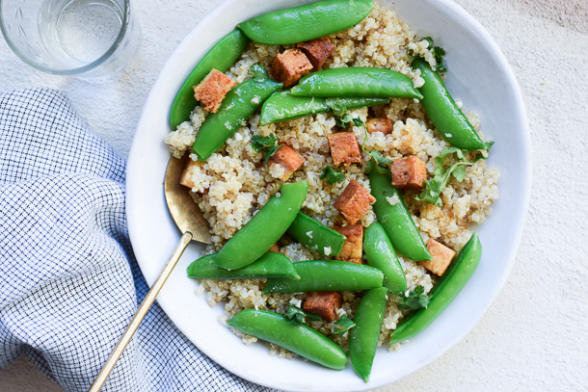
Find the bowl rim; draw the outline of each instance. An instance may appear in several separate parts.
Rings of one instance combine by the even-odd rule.
[[[363,390],[381,387],[397,381],[433,362],[442,355],[450,348],[467,336],[486,312],[504,285],[514,265],[528,211],[532,179],[532,172],[531,141],[527,115],[521,89],[513,71],[505,56],[493,38],[479,22],[459,5],[451,0],[421,0],[426,3],[434,4],[437,9],[445,13],[454,14],[462,21],[463,26],[468,28],[477,35],[479,39],[485,42],[500,71],[504,74],[511,88],[516,104],[512,111],[516,114],[516,128],[520,129],[520,135],[522,139],[522,148],[519,152],[522,158],[524,174],[522,178],[524,183],[520,184],[520,190],[523,208],[516,225],[514,241],[508,252],[508,259],[503,273],[493,286],[490,294],[485,302],[480,304],[480,311],[467,319],[463,333],[455,334],[452,339],[445,341],[435,350],[435,354],[429,356],[416,368],[398,373],[398,377],[394,380],[368,384],[363,388],[356,388],[352,390]],[[180,52],[184,51],[191,43],[205,24],[212,20],[222,17],[222,13],[238,0],[225,0],[212,11],[204,17],[200,21],[175,49],[168,59],[154,83],[154,87],[160,79],[171,70],[174,65],[172,59]],[[264,386],[283,389],[284,385],[276,385],[268,382],[262,378],[255,377],[237,367],[229,368],[224,366],[221,357],[210,351],[206,351],[194,344],[201,351],[221,366],[237,376]],[[132,179],[127,175],[126,186],[127,197],[125,202],[128,220],[129,237],[132,245],[139,242],[134,237],[137,230],[134,223],[135,208],[130,202],[134,191]],[[134,136],[128,160],[127,170],[135,165],[141,153],[137,142],[139,131]],[[145,102],[144,108],[139,121],[137,129],[141,129],[141,124],[144,120],[147,104],[157,92],[152,88]],[[169,317],[169,309],[158,301],[158,303]],[[150,287],[154,280],[145,276],[147,281]],[[144,275],[145,275],[138,256],[137,261]],[[181,327],[175,326],[184,333]],[[171,321],[176,324],[170,316]]]

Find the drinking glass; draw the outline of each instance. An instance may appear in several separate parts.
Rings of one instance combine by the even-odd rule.
[[[100,79],[118,73],[134,55],[139,44],[138,27],[131,16],[130,0],[0,0],[0,28],[9,46],[22,60],[41,71],[63,75],[79,75],[83,77]]]

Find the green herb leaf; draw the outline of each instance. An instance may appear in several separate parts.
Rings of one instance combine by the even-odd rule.
[[[279,143],[277,143],[278,139],[274,134],[271,134],[267,136],[254,135],[251,139],[251,144],[253,148],[257,151],[263,151],[265,155],[265,162],[268,162],[269,160],[275,153],[279,147]]]
[[[441,193],[446,186],[452,175],[458,182],[462,182],[466,175],[466,166],[471,166],[480,159],[485,158],[479,153],[473,161],[469,161],[465,160],[466,153],[462,150],[455,147],[451,147],[444,150],[434,159],[435,165],[434,175],[432,179],[425,181],[425,187],[420,195],[416,195],[416,200],[424,201],[441,207],[442,202],[440,197]],[[457,161],[448,167],[445,167],[446,159],[454,153]]]
[[[353,121],[353,119],[350,114],[346,113],[343,113],[345,114],[339,115],[335,114],[336,126],[339,128],[346,129],[350,126]]]
[[[326,98],[325,102],[327,106],[332,112],[341,114],[345,113],[348,109],[341,101],[335,98]]]
[[[377,164],[384,166],[385,166],[389,165],[392,161],[392,159],[384,157],[380,152],[376,150],[373,150],[369,152],[370,159],[371,159],[375,160]]]
[[[289,307],[287,312],[284,316],[289,320],[297,323],[304,324],[306,320],[306,315],[304,311],[298,307],[292,304],[289,304]]]
[[[345,178],[345,176],[338,170],[333,168],[329,165],[327,165],[323,170],[319,178],[324,179],[326,183],[331,185],[333,184],[342,182]]]
[[[448,70],[444,64],[444,56],[446,52],[443,48],[434,45],[434,40],[430,37],[426,37],[422,39],[428,42],[428,47],[431,51],[436,61],[437,65],[435,71],[441,72],[445,72]]]
[[[284,316],[289,320],[295,323],[302,324],[306,324],[307,320],[316,321],[321,320],[320,316],[304,312],[302,309],[290,303],[288,309],[288,310]]]
[[[359,127],[366,127],[365,123],[361,119],[353,117],[349,113],[337,111],[333,110],[337,128],[345,129],[349,128],[352,124]]]
[[[333,324],[332,329],[332,333],[339,335],[343,334],[351,329],[357,325],[350,319],[346,316],[344,315],[337,321]]]
[[[360,119],[358,118],[353,118],[352,120],[354,125],[360,127],[358,126],[366,127],[365,123]]]
[[[455,168],[452,173],[453,177],[459,182],[462,182],[465,177],[466,173],[466,170],[465,165],[460,165]]]
[[[250,72],[252,75],[254,79],[258,79],[258,80],[262,79],[266,79],[270,78],[265,68],[261,65],[257,63],[253,64],[250,68]]]
[[[419,285],[413,290],[407,294],[405,293],[399,293],[398,299],[396,303],[398,308],[402,310],[417,310],[423,308],[427,308],[430,301],[429,295],[424,294],[424,287]]]

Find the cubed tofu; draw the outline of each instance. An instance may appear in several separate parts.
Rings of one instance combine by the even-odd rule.
[[[321,291],[319,292],[309,292],[304,299],[303,306],[304,311],[319,315],[326,321],[331,322],[335,320],[337,316],[337,310],[342,306],[342,298],[340,293],[335,291]]]
[[[282,144],[275,153],[269,160],[270,165],[275,164],[280,166],[283,170],[279,170],[280,176],[280,180],[285,181],[304,163],[305,159],[294,149],[287,145]]]
[[[270,249],[269,250],[269,251],[274,252],[278,252],[279,254],[279,247],[276,242],[276,244],[272,245]]]
[[[193,180],[195,173],[202,168],[202,162],[191,160],[193,159],[188,159],[187,163],[180,177],[180,184],[191,189],[197,186],[196,185]]]
[[[356,223],[356,224],[339,227],[335,227],[335,230],[346,236],[342,250],[336,257],[339,260],[357,262],[358,259],[360,264],[361,263],[363,247],[363,227],[361,223]]]
[[[272,65],[272,72],[275,79],[283,83],[285,88],[294,84],[303,76],[309,73],[313,68],[312,64],[304,53],[298,49],[289,49],[279,54],[275,58]]]
[[[297,48],[303,50],[306,55],[313,66],[315,70],[320,69],[324,63],[333,51],[335,47],[327,36],[312,40],[300,43],[297,44]]]
[[[360,148],[355,135],[353,132],[339,132],[328,135],[328,139],[331,152],[331,156],[335,166],[343,165],[348,166],[352,163],[361,163],[362,159]]]
[[[421,264],[428,270],[434,274],[438,276],[442,276],[445,272],[451,263],[456,254],[457,253],[448,247],[433,239],[428,239],[426,246],[432,257],[431,261],[425,261]]]
[[[204,109],[212,113],[216,113],[220,107],[227,93],[235,86],[236,82],[223,73],[213,68],[204,79],[197,85],[193,87],[194,93],[194,98],[199,101],[204,105]]]
[[[393,124],[391,120],[387,117],[380,117],[376,118],[372,118],[366,121],[366,125],[368,132],[372,133],[377,132],[381,132],[385,134],[390,134],[393,130]]]
[[[362,186],[356,180],[351,180],[350,182],[335,202],[334,205],[342,214],[349,224],[355,224],[368,212],[375,200],[375,198]]]
[[[408,157],[396,160],[390,166],[392,182],[393,186],[401,188],[407,187],[410,188],[421,188],[424,184],[427,177],[427,171],[425,162],[415,156],[408,156]]]

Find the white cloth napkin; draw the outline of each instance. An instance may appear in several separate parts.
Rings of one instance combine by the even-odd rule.
[[[22,353],[67,391],[86,391],[122,333],[148,288],[134,258],[127,234],[124,201],[125,164],[105,142],[89,132],[87,125],[74,113],[68,100],[59,92],[45,89],[29,89],[0,94],[0,369]],[[177,330],[158,306],[154,304],[105,385],[104,391],[251,391],[268,390],[233,376],[204,355]]]

